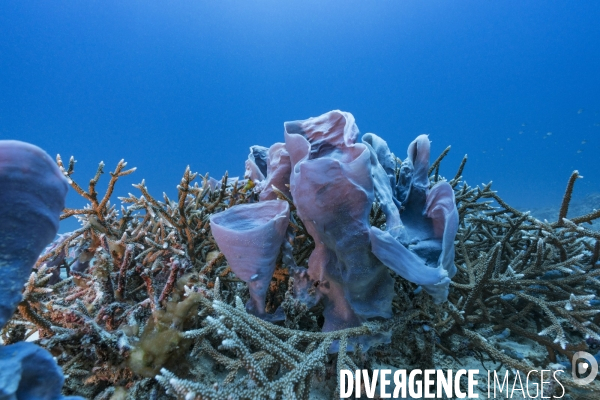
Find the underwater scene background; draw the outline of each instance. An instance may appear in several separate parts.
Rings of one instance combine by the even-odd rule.
[[[600,79],[600,7],[595,2],[473,1],[390,1],[50,2],[6,1],[0,7],[0,263],[4,276],[0,284],[1,338],[0,363],[20,363],[19,375],[1,375],[0,394],[15,393],[15,398],[182,399],[339,398],[340,370],[485,368],[519,377],[534,369],[570,370],[576,353],[586,351],[600,361],[600,210]],[[557,398],[597,399],[600,382],[583,385],[570,375],[547,388]]]

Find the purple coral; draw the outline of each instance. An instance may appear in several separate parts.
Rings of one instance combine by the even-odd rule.
[[[248,283],[250,294],[250,299],[247,305],[248,312],[266,319],[282,319],[284,315],[280,312],[275,315],[265,313],[265,299],[270,282],[276,266],[275,262],[282,244],[289,221],[289,206],[286,201],[271,200],[257,203],[239,205],[217,214],[211,216],[211,230],[221,250],[227,259],[232,270],[239,278]]]
[[[456,271],[454,264],[454,239],[459,225],[453,190],[448,183],[442,182],[429,189],[429,139],[423,134],[409,145],[407,158],[402,164],[397,178],[397,160],[383,139],[373,134],[364,135],[361,143],[357,143],[359,131],[351,114],[335,110],[315,118],[285,123],[285,145],[277,143],[267,152],[265,147],[253,146],[247,164],[247,176],[258,181],[256,188],[262,200],[275,198],[272,186],[291,196],[298,216],[315,242],[315,248],[310,256],[307,269],[288,264],[294,277],[294,292],[296,297],[311,306],[321,301],[324,305],[324,332],[357,326],[371,318],[391,318],[391,304],[394,292],[389,268],[411,282],[421,285],[438,302],[446,301],[450,279]],[[250,262],[246,267],[238,256],[228,253],[232,235],[214,230],[213,232],[233,271],[249,283],[249,269],[256,271]],[[370,226],[369,216],[374,202],[378,203],[386,217],[384,230]],[[244,218],[255,218],[249,210],[252,206],[236,206],[225,212],[233,214],[238,207]],[[270,279],[269,269],[262,268],[261,279]],[[213,223],[219,218],[219,214],[213,218]]]
[[[51,242],[57,233],[60,213],[63,209],[68,187],[67,181],[51,158],[41,149],[33,145],[17,141],[0,141],[0,270],[2,274],[0,281],[0,328],[4,326],[12,316],[17,305],[21,300],[21,292],[37,258],[47,244]],[[0,348],[0,398],[26,400],[63,399],[60,393],[64,380],[62,373],[51,354],[31,343],[21,342]]]
[[[269,149],[267,153],[267,169],[266,178],[262,183],[262,190],[259,197],[261,201],[276,199],[277,196],[273,188],[277,189],[287,196],[291,198],[291,194],[289,190],[289,182],[291,170],[291,163],[289,154],[287,151],[284,143],[274,143]]]
[[[372,251],[384,264],[409,281],[423,286],[438,304],[447,299],[450,280],[456,272],[454,264],[454,241],[458,228],[458,213],[456,209],[453,188],[446,182],[439,182],[430,189],[428,176],[430,147],[430,142],[426,135],[421,135],[409,145],[407,157],[402,164],[398,183],[396,187],[396,201],[402,205],[401,215],[404,231],[397,239],[375,227],[371,228]]]
[[[47,244],[53,240],[58,229],[60,214],[64,207],[64,202],[68,187],[67,181],[51,158],[42,150],[30,144],[16,141],[0,141],[0,214],[0,259],[3,274],[0,291],[0,325],[4,326],[11,317],[21,297],[22,285],[28,277],[37,258]]]
[[[357,326],[368,318],[378,317],[391,318],[391,300],[393,296],[393,282],[387,270],[370,252],[369,231],[369,215],[374,198],[370,150],[363,144],[355,142],[359,132],[350,113],[334,111],[320,117],[285,123],[286,146],[291,155],[293,168],[290,183],[291,192],[300,218],[315,241],[315,249],[309,259],[308,277],[314,282],[319,282],[315,301],[321,300],[325,303],[323,331],[329,331]],[[301,297],[308,295],[297,285],[297,295]]]
[[[53,357],[47,350],[28,342],[21,342],[6,346],[0,346],[0,399],[29,400],[84,400],[76,396],[61,396],[64,379],[62,372]]]

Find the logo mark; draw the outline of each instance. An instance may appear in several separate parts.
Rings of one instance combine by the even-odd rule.
[[[581,351],[576,353],[575,353],[572,359],[572,374],[573,380],[576,384],[581,385],[586,385],[591,383],[596,377],[598,373],[598,363],[595,358],[591,354],[586,352]],[[579,378],[587,373],[588,371],[589,373],[588,377]],[[577,363],[579,359],[583,359],[586,361]]]

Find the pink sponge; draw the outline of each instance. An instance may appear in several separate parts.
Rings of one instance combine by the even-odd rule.
[[[279,200],[269,200],[262,202],[250,204],[237,205],[223,212],[211,216],[211,230],[221,250],[225,256],[232,270],[239,278],[248,283],[250,294],[250,299],[246,306],[251,313],[265,319],[274,320],[283,319],[283,314],[280,309],[275,315],[265,313],[265,299],[271,279],[276,267],[276,261],[289,223],[290,213],[288,202]]]

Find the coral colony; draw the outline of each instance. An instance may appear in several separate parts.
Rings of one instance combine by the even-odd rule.
[[[0,348],[0,399],[60,399],[62,395],[96,399],[309,399],[373,397],[378,383],[382,395],[432,393],[443,389],[460,397],[528,397],[534,385],[543,395],[598,396],[600,385],[597,381],[583,385],[569,373],[576,354],[599,352],[600,233],[585,226],[600,217],[600,211],[566,219],[578,171],[570,177],[557,222],[541,221],[506,204],[490,185],[471,187],[462,178],[466,155],[452,180],[440,175],[440,165],[449,147],[430,165],[430,139],[423,134],[410,143],[404,160],[394,156],[383,139],[370,133],[361,136],[351,113],[333,111],[315,118],[284,123],[284,143],[251,147],[244,179],[200,177],[186,168],[175,199],[151,195],[144,181],[134,186],[140,193],[121,198],[119,208],[110,199],[119,178],[135,171],[121,161],[111,175],[105,195],[95,189],[105,167],[102,162],[86,190],[74,180],[75,159],[53,163],[41,149],[20,142],[0,141],[0,260],[1,272],[0,313],[3,344]],[[83,209],[63,209],[68,184],[90,203]],[[78,217],[82,228],[55,238],[59,219]]]
[[[440,303],[446,301],[450,279],[456,271],[454,264],[454,238],[459,224],[452,187],[446,182],[439,182],[430,189],[427,174],[429,159],[429,140],[423,134],[409,146],[409,156],[401,165],[397,184],[390,151],[384,141],[372,134],[362,143],[356,143],[359,133],[352,114],[334,111],[318,117],[284,124],[286,144],[278,143],[269,149],[253,146],[247,165],[248,175],[261,195],[259,202],[234,206],[211,218],[211,227],[216,241],[234,273],[248,284],[251,299],[247,307],[249,312],[264,319],[277,319],[284,314],[277,309],[273,317],[265,312],[265,297],[275,269],[275,262],[290,222],[289,205],[295,208],[297,216],[314,242],[314,247],[308,259],[308,268],[295,266],[291,246],[284,247],[288,269],[295,282],[292,288],[295,297],[311,308],[319,303],[323,303],[324,333],[358,326],[372,318],[391,318],[394,283],[388,268],[409,281],[421,285]],[[376,198],[386,217],[386,230],[370,225],[369,214]],[[277,186],[290,189],[285,202],[275,201]],[[288,241],[293,243],[294,230],[290,229]],[[404,205],[403,224],[398,205]],[[379,159],[389,167],[386,172]],[[261,192],[264,187],[271,187],[270,191]],[[368,347],[370,340],[363,340]]]

